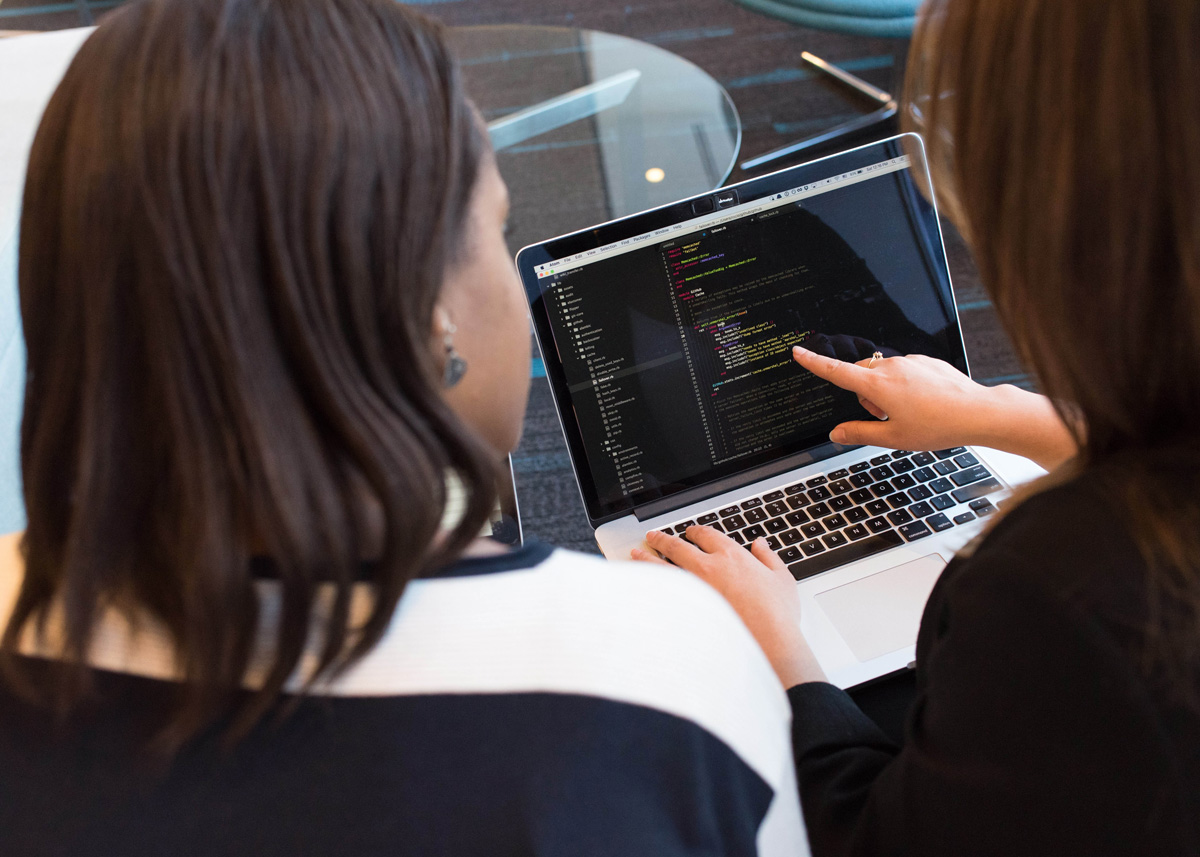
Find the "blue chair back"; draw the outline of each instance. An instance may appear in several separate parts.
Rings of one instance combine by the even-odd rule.
[[[916,22],[916,14],[922,0],[733,0],[741,5],[757,12],[802,26],[860,36],[902,38],[911,36]]]

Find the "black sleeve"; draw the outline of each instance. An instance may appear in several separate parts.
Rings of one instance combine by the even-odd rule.
[[[918,695],[902,749],[891,744],[845,693],[828,684],[805,684],[792,689],[796,765],[805,820],[815,855],[1078,855],[1180,853],[1171,811],[1170,756],[1156,724],[1156,715],[1131,662],[1085,613],[1010,571],[1021,559],[1005,551],[991,551],[964,562],[941,594],[936,617],[932,601],[923,622],[937,622],[936,635],[919,662]]]

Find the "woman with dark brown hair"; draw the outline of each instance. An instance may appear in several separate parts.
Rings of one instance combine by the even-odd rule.
[[[115,11],[83,45],[46,111],[31,153],[21,222],[19,282],[29,366],[21,448],[28,531],[0,541],[0,854],[293,855],[303,854],[792,855],[806,850],[789,746],[787,700],[769,664],[729,605],[693,577],[528,545],[512,553],[478,536],[494,503],[496,464],[517,443],[530,381],[526,304],[502,235],[508,200],[481,126],[435,25],[391,0],[136,0]]]
[[[846,423],[833,431],[832,440],[922,450],[977,443],[1027,455],[1053,471],[945,569],[926,607],[917,646],[916,697],[898,747],[844,693],[826,682],[799,632],[797,593],[791,576],[762,544],[752,557],[721,534],[696,527],[687,542],[652,532],[648,544],[722,590],[746,620],[791,690],[797,772],[815,855],[1001,855],[1200,854],[1200,334],[1200,47],[1200,6],[1192,0],[929,0],[910,59],[909,113],[921,120],[943,205],[971,244],[997,312],[1049,398],[1006,387],[987,389],[928,357],[897,357],[854,365],[796,349],[799,365],[857,394],[880,421]]]

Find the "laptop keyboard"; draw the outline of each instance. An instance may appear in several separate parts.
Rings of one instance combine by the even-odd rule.
[[[756,538],[765,538],[798,580],[908,542],[914,541],[994,513],[997,509],[986,496],[1002,489],[1001,483],[969,450],[960,447],[930,452],[899,451],[878,456],[664,527],[662,532],[683,537],[687,527],[699,524],[716,528],[748,548]]]

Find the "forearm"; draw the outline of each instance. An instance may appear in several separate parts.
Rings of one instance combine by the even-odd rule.
[[[972,445],[984,446],[1020,455],[1032,460],[1047,470],[1052,470],[1076,454],[1078,450],[1074,440],[1048,398],[1010,385],[990,388],[968,442]]]

